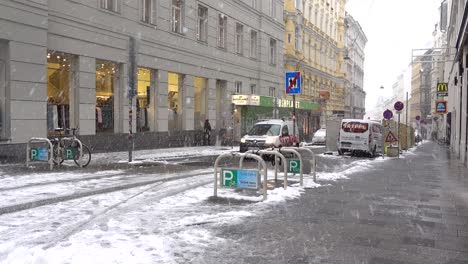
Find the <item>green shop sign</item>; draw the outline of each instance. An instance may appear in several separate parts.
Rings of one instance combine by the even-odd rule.
[[[232,95],[232,103],[239,105],[257,106],[266,107],[274,107],[274,98],[269,96],[247,95]],[[319,104],[311,102],[305,101],[296,101],[296,108],[306,110],[318,111],[320,108]],[[278,99],[277,103],[279,108],[293,108],[293,101],[286,99]]]

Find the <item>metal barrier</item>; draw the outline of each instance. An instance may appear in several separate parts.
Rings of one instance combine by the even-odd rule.
[[[278,163],[276,159],[279,158],[283,161],[284,171],[284,184],[283,188],[287,190],[287,163],[286,165],[287,159],[281,153],[272,149],[273,150],[257,150],[259,151],[251,150],[247,151],[247,153],[257,154],[256,153],[260,154],[260,156],[267,155],[274,155],[275,157],[275,182],[277,181],[278,169]],[[240,168],[242,168],[245,157],[241,157],[240,162]]]
[[[303,166],[304,162],[302,156],[296,149],[297,148],[289,147],[282,147],[284,148],[280,148],[278,151],[282,152],[291,153],[295,155],[298,157],[301,163],[300,166],[300,185],[302,188],[303,184]]]
[[[313,169],[313,171],[311,170],[311,172],[313,176],[313,181],[316,182],[316,159],[315,154],[310,148],[304,147],[300,147],[296,149],[304,150],[311,154],[312,158],[311,164],[311,168]]]
[[[78,138],[74,137],[64,137],[60,138],[60,140],[61,142],[71,141],[72,143],[70,146],[74,144],[73,143],[74,142],[77,142],[78,146],[79,155],[78,164],[81,169],[82,166],[81,161],[83,157],[83,152],[82,143]],[[63,145],[64,147],[65,145],[66,144],[58,144],[58,153],[61,154],[62,154],[62,150],[63,148],[66,152],[67,150],[68,149],[60,147]],[[65,154],[65,159],[74,159],[74,157],[70,158],[67,157],[69,157],[67,151]]]
[[[216,160],[214,166],[214,197],[217,197],[218,181],[218,166],[220,161],[225,158],[231,157],[238,157],[243,159],[244,158],[250,158],[254,159],[258,161],[259,166],[259,168],[261,164],[264,170],[263,191],[263,200],[267,200],[267,179],[268,181],[267,172],[267,167],[265,161],[259,156],[254,154],[248,153],[236,153],[234,152],[230,154],[221,154]],[[261,171],[260,169],[259,172]],[[221,176],[220,179],[221,181]]]
[[[47,161],[49,165],[51,171],[53,168],[53,146],[50,140],[46,138],[38,138],[34,137],[29,140],[27,144],[26,155],[26,166],[29,167],[30,160],[31,161]],[[47,143],[48,145],[47,155],[47,159],[44,159],[43,152],[40,150],[46,150],[44,149],[40,149],[40,148],[36,150],[36,153],[33,157],[31,150],[32,150],[30,146],[31,143]]]

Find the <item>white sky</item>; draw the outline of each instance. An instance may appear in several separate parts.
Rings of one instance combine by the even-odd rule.
[[[368,39],[365,51],[364,88],[367,94],[366,101],[366,112],[370,112],[375,106],[377,99],[380,95],[391,95],[392,86],[396,81],[397,76],[403,72],[411,61],[411,53],[412,49],[423,48],[427,48],[432,46],[434,26],[438,21],[439,17],[438,9],[442,0],[348,0],[346,6],[347,12],[351,15],[360,23]],[[382,86],[386,87],[383,91],[379,88]]]

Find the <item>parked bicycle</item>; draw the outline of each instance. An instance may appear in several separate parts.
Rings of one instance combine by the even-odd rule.
[[[449,145],[449,141],[444,137],[440,139],[437,140],[439,141],[437,141],[439,145]]]
[[[59,133],[64,132],[64,134],[52,139],[51,141],[53,145],[53,162],[56,164],[62,164],[66,160],[72,160],[79,166],[85,167],[90,164],[91,158],[91,152],[87,146],[81,143],[77,135],[78,128],[73,128],[67,129],[59,128],[54,130]],[[72,132],[68,134],[67,132]]]

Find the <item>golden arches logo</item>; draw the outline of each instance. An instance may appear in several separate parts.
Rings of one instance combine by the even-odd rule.
[[[437,86],[437,92],[448,92],[448,84],[446,83],[438,83]]]

